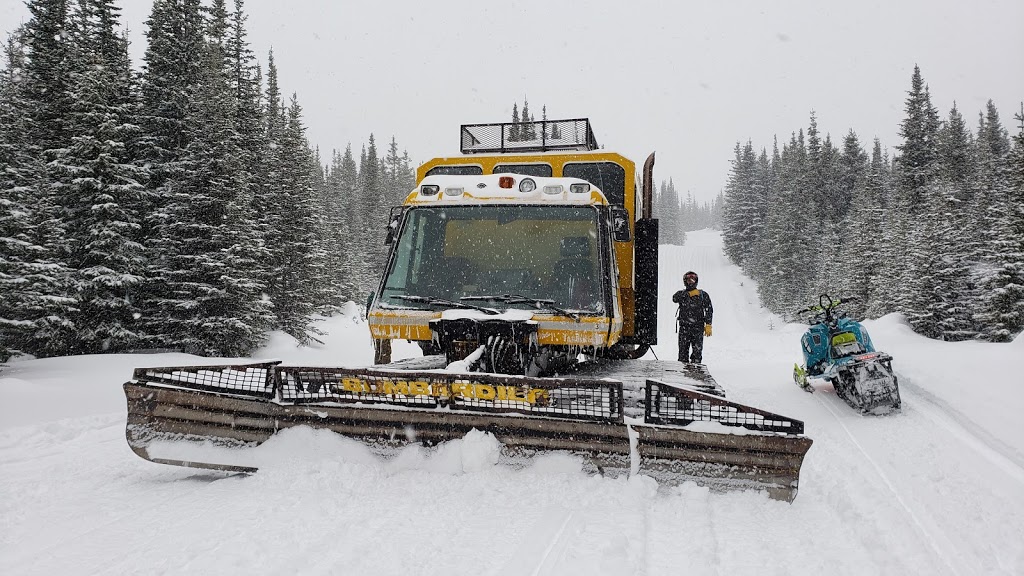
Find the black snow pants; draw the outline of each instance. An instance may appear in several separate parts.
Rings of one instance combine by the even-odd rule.
[[[701,363],[704,337],[704,328],[703,324],[680,323],[678,326],[678,361],[684,363]]]

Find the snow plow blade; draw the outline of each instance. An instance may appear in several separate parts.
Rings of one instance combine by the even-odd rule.
[[[502,462],[520,466],[531,456],[544,451],[566,451],[583,456],[590,470],[610,476],[645,474],[669,485],[691,480],[714,489],[765,489],[773,498],[791,501],[796,496],[802,459],[813,441],[803,435],[802,422],[727,401],[719,396],[649,379],[644,383],[643,406],[626,407],[621,380],[585,378],[536,378],[478,373],[460,374],[442,371],[287,367],[268,363],[239,366],[194,366],[138,369],[124,387],[128,405],[127,440],[134,453],[156,463],[240,472],[255,472],[260,462],[252,449],[282,430],[299,425],[328,430],[360,440],[385,457],[410,442],[431,445],[461,438],[474,429],[493,434],[502,444]]]

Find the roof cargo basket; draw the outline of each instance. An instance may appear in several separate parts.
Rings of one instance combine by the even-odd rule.
[[[514,123],[470,124],[462,125],[460,132],[461,150],[463,154],[559,151],[590,151],[599,149],[588,118],[578,119],[530,121]]]

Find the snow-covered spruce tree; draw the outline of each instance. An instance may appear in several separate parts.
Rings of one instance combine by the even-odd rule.
[[[382,184],[385,201],[385,205],[388,207],[401,205],[412,188],[405,188],[407,180],[402,163],[402,158],[399,154],[397,141],[393,135],[386,154],[382,160],[383,166],[382,173],[383,177]]]
[[[309,343],[318,332],[311,327],[312,315],[324,299],[322,289],[331,281],[322,267],[326,259],[322,251],[320,226],[315,207],[314,171],[318,170],[304,136],[300,108],[294,96],[289,110],[283,107],[273,53],[269,55],[264,115],[266,143],[261,181],[264,185],[254,200],[266,248],[266,260],[260,263],[260,273],[266,285],[266,297],[272,304],[275,317],[274,326],[304,343]]]
[[[309,181],[312,188],[312,196],[311,205],[315,226],[317,246],[315,248],[324,275],[318,279],[318,288],[323,291],[318,299],[319,304],[314,312],[326,316],[330,316],[338,311],[342,302],[337,284],[330,275],[334,269],[332,252],[337,249],[328,229],[328,220],[327,177],[319,146],[309,148],[309,144],[303,136],[309,155]],[[297,95],[293,94],[293,100]]]
[[[16,166],[17,196],[29,211],[18,218],[24,226],[18,239],[22,258],[18,260],[17,294],[12,295],[16,308],[17,329],[16,346],[20,351],[38,356],[66,355],[75,340],[73,317],[77,309],[77,294],[66,258],[69,251],[66,215],[60,205],[61,181],[50,162],[69,144],[71,135],[68,124],[71,113],[72,40],[69,33],[69,13],[67,0],[32,0],[26,3],[32,16],[23,28],[25,55],[15,89],[18,95],[14,112],[20,116],[14,127],[21,133],[22,153],[17,155]]]
[[[929,305],[937,318],[942,339],[961,340],[972,338],[976,335],[973,316],[978,298],[978,292],[971,272],[977,259],[977,246],[966,232],[974,225],[970,209],[976,172],[973,138],[955,104],[940,129],[937,141],[937,170],[934,192],[925,222],[936,262],[935,296]]]
[[[844,237],[842,231],[842,221],[849,206],[851,192],[841,178],[840,153],[832,143],[830,135],[826,134],[824,141],[820,139],[815,116],[812,111],[808,130],[807,147],[807,169],[803,176],[800,188],[807,203],[807,232],[813,232],[807,236],[809,265],[806,280],[807,291],[804,300],[815,302],[822,293],[833,295],[842,293],[839,253]]]
[[[896,148],[901,152],[897,159],[897,184],[902,201],[895,206],[903,212],[897,216],[906,219],[900,226],[907,231],[902,249],[905,259],[902,276],[895,299],[907,316],[915,331],[933,338],[940,336],[937,317],[932,306],[939,267],[936,263],[936,248],[929,243],[935,233],[934,226],[930,230],[924,219],[927,211],[935,206],[929,195],[940,193],[934,184],[938,169],[938,156],[937,143],[939,127],[938,114],[931,101],[928,89],[923,80],[919,68],[915,66],[905,106],[906,116],[901,124],[900,135],[905,141]]]
[[[790,143],[782,148],[778,173],[778,190],[769,204],[765,220],[764,241],[761,247],[766,273],[765,278],[758,278],[760,297],[765,306],[776,312],[785,313],[804,306],[815,269],[814,239],[820,234],[820,227],[808,213],[809,200],[807,186],[808,157],[802,129],[791,138]]]
[[[376,289],[375,285],[367,289],[361,285],[357,274],[362,264],[362,258],[358,243],[359,233],[364,227],[360,213],[357,209],[360,200],[358,166],[352,152],[351,144],[348,144],[340,159],[340,163],[335,172],[338,201],[339,206],[345,211],[340,241],[344,249],[340,266],[334,277],[338,279],[339,285],[345,298],[361,304],[366,293]]]
[[[264,129],[261,88],[261,72],[248,42],[245,26],[246,19],[242,0],[235,0],[234,11],[230,16],[230,27],[227,33],[225,52],[225,63],[228,70],[228,84],[234,95],[234,125],[240,157],[240,164],[238,178],[240,189],[240,202],[251,210],[262,185],[260,179],[266,144]],[[252,257],[262,261],[263,238],[257,234],[251,243]]]
[[[277,328],[305,344],[315,340],[314,335],[321,334],[311,324],[313,314],[320,310],[330,282],[325,266],[326,259],[318,232],[318,223],[313,174],[316,165],[305,137],[297,97],[293,94],[284,120],[277,149],[278,169],[276,179],[280,187],[277,207],[280,211],[282,221],[288,223],[270,247],[277,265],[273,291],[269,293],[274,306]]]
[[[877,208],[868,187],[869,162],[855,132],[851,129],[843,140],[843,149],[837,164],[838,172],[834,191],[840,196],[832,201],[839,203],[848,203],[845,211],[836,207],[832,217],[838,217],[843,212],[842,219],[835,229],[837,243],[834,264],[820,273],[829,280],[823,282],[819,281],[819,286],[832,294],[855,298],[846,308],[855,317],[863,317],[869,296],[869,280],[875,269],[878,256],[875,249],[876,234],[873,228],[873,215]]]
[[[336,304],[352,299],[350,282],[347,267],[349,244],[349,220],[345,197],[341,188],[341,177],[343,157],[337,150],[332,150],[331,163],[327,166],[321,198],[317,201],[320,206],[322,231],[326,261],[325,268],[336,299]]]
[[[513,107],[511,123],[508,134],[506,136],[507,140],[511,142],[522,140],[521,134],[520,117],[518,109],[518,104],[514,102]]]
[[[890,302],[883,286],[884,279],[882,271],[888,257],[884,222],[889,195],[890,177],[888,156],[883,154],[880,140],[875,137],[869,164],[863,180],[854,190],[850,211],[848,215],[847,241],[844,245],[845,280],[848,291],[860,300],[854,308],[866,317],[877,317],[885,314],[880,307]]]
[[[725,251],[731,261],[742,267],[746,259],[750,257],[752,247],[758,236],[758,224],[763,213],[763,205],[756,190],[755,179],[757,167],[752,144],[749,140],[741,149],[740,143],[736,144],[729,178],[725,191],[724,223],[723,236]]]
[[[112,0],[79,0],[70,31],[75,55],[70,76],[71,106],[65,122],[72,135],[68,145],[57,153],[50,165],[61,182],[60,204],[63,210],[68,239],[65,260],[73,275],[78,301],[78,311],[74,315],[75,335],[67,353],[78,354],[128,350],[138,346],[141,340],[137,320],[141,304],[140,289],[144,267],[141,227],[144,169],[133,160],[132,147],[138,136],[136,117],[137,109],[126,40],[118,31],[119,9]]]
[[[836,224],[841,224],[849,211],[854,189],[863,178],[866,170],[866,156],[855,133],[851,129],[843,140],[843,149],[839,150],[833,144],[829,135],[826,136],[822,151],[822,171],[825,182],[824,187],[826,202],[826,220]]]
[[[0,301],[0,363],[6,362],[11,355],[22,352],[28,341],[33,324],[27,310],[31,307],[27,302],[34,297],[28,280],[32,274],[30,266],[44,251],[44,247],[32,243],[31,230],[34,216],[29,174],[34,162],[27,150],[26,102],[23,97],[23,84],[26,59],[25,35],[23,26],[11,34],[4,48],[4,61],[6,65],[0,72],[0,294],[4,294]]]
[[[767,216],[769,203],[777,195],[779,181],[777,169],[781,166],[780,152],[776,138],[773,138],[773,156],[769,159],[766,150],[762,149],[754,175],[753,192],[757,208],[755,218],[750,227],[750,233],[755,239],[750,248],[750,253],[744,263],[744,270],[754,279],[766,278],[774,267],[767,257],[770,245],[766,235]],[[712,208],[712,218],[722,225],[724,212],[724,192],[716,200],[717,208]]]
[[[979,117],[975,153],[977,169],[973,194],[972,220],[977,231],[975,244],[976,256],[980,261],[989,263],[994,255],[994,243],[998,238],[997,226],[1002,214],[1001,200],[1005,197],[1006,173],[1005,160],[1011,149],[1010,139],[1000,120],[998,113],[992,101],[987,101],[985,112],[979,112]],[[983,283],[985,274],[991,271],[991,266],[982,266],[978,284]]]
[[[357,234],[362,265],[359,269],[360,296],[364,298],[370,292],[376,290],[380,271],[383,267],[387,255],[383,241],[389,210],[382,181],[381,166],[374,137],[371,133],[365,152],[365,157],[361,158],[359,172],[360,188],[359,192],[362,229]]]
[[[821,233],[817,239],[818,248],[816,252],[816,260],[808,280],[808,291],[805,297],[805,302],[817,302],[820,295],[826,294],[834,298],[845,296],[849,293],[847,285],[844,281],[842,274],[841,250],[843,246],[844,226],[827,220],[818,224]]]
[[[896,146],[900,153],[896,158],[898,186],[908,194],[909,205],[915,216],[925,209],[923,200],[927,193],[926,187],[934,180],[938,167],[936,162],[938,153],[937,145],[939,126],[938,114],[931,102],[929,91],[922,78],[919,67],[915,66],[911,81],[911,86],[905,104],[905,117],[900,126],[899,135],[904,139],[903,144]]]
[[[725,201],[724,191],[719,193],[712,202],[711,211],[711,227],[716,230],[721,230],[723,225],[723,217]]]
[[[234,257],[244,262],[242,272],[261,292],[257,295],[262,301],[250,323],[266,327],[273,325],[273,312],[269,299],[263,298],[266,290],[266,278],[261,264],[269,260],[262,218],[258,212],[257,197],[265,186],[264,162],[268,146],[261,89],[262,73],[248,42],[245,24],[247,19],[242,0],[235,0],[225,46],[225,62],[230,90],[234,93],[234,132],[237,136],[239,160],[235,177],[238,192],[236,198],[237,208],[242,211],[242,230],[236,231],[243,239],[232,248]]]
[[[815,112],[811,111],[806,137],[807,164],[806,169],[801,177],[804,192],[809,202],[806,219],[824,223],[828,218],[829,207],[826,189],[826,167],[823,160],[822,142],[818,131]]]
[[[199,0],[155,0],[147,25],[147,46],[143,59],[139,122],[142,132],[139,144],[140,162],[150,170],[146,185],[146,203],[143,236],[147,257],[144,312],[141,321],[149,346],[183,349],[185,345],[179,342],[183,322],[164,315],[178,306],[182,315],[193,306],[186,298],[190,287],[171,284],[172,277],[187,278],[187,271],[174,268],[186,264],[173,229],[181,224],[171,218],[184,214],[191,220],[186,208],[171,205],[189,200],[179,195],[179,190],[190,176],[187,171],[192,167],[186,163],[187,149],[196,130],[189,124],[197,119],[189,111],[196,100],[202,76],[203,55],[205,51],[204,29]]]
[[[191,133],[182,163],[185,169],[166,209],[170,223],[163,228],[165,246],[175,248],[164,252],[165,278],[175,290],[164,302],[163,316],[176,336],[174,342],[192,352],[206,355],[227,356],[246,355],[263,342],[269,319],[267,304],[261,298],[264,286],[254,278],[255,263],[248,247],[255,243],[246,187],[246,157],[240,145],[241,138],[235,127],[236,92],[231,85],[233,71],[226,57],[229,20],[223,1],[216,0],[206,19],[206,42],[194,106],[195,118],[187,122]]]
[[[263,98],[263,141],[260,170],[256,177],[260,185],[255,194],[253,201],[257,229],[263,242],[262,258],[258,264],[258,277],[265,286],[265,299],[275,305],[275,299],[283,290],[281,279],[284,263],[282,248],[283,237],[289,224],[284,218],[283,204],[287,201],[287,194],[283,181],[282,141],[285,125],[277,69],[272,49],[268,54],[266,85]]]
[[[817,166],[811,162],[810,149],[805,142],[803,131],[799,131],[795,142],[789,144],[792,151],[788,158],[783,156],[783,169],[780,173],[780,178],[789,183],[793,190],[786,205],[789,219],[793,222],[792,227],[780,240],[781,248],[787,253],[781,258],[789,260],[789,269],[781,280],[788,289],[779,312],[788,312],[806,305],[808,301],[817,302],[819,294],[814,290],[814,283],[822,262],[827,229],[822,213],[824,204],[821,200],[820,148]]]
[[[524,105],[522,109],[522,113],[521,120],[522,122],[520,134],[522,140],[530,141],[538,139],[533,122],[535,122],[529,112],[528,106],[528,102],[524,97]]]
[[[401,198],[399,203],[404,202],[405,198],[412,190],[416,185],[416,170],[407,150],[403,150],[403,153],[398,171],[398,188],[403,191]]]
[[[982,324],[983,336],[992,341],[1008,341],[1024,330],[1024,109],[1015,117],[1020,126],[1011,147],[1001,126],[994,104],[989,100],[983,129],[978,136],[982,193],[988,207],[985,216],[990,225],[991,249],[983,255],[988,265],[982,284],[981,310],[977,317]]]
[[[662,181],[656,201],[656,216],[659,220],[659,239],[662,244],[682,245],[685,238],[680,220],[680,214],[679,197],[673,183]]]

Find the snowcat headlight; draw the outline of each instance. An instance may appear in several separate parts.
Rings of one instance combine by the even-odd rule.
[[[546,195],[561,195],[564,191],[563,185],[547,185],[543,187],[543,193]]]
[[[422,185],[420,188],[420,193],[425,196],[432,196],[438,194],[440,189],[439,185]]]
[[[570,192],[576,194],[580,194],[589,192],[591,187],[590,183],[575,183],[570,185]]]
[[[445,195],[450,196],[461,196],[464,192],[464,187],[446,187],[445,190]]]
[[[519,188],[520,193],[529,193],[534,191],[537,187],[536,183],[533,179],[529,178],[525,178],[520,181]]]

